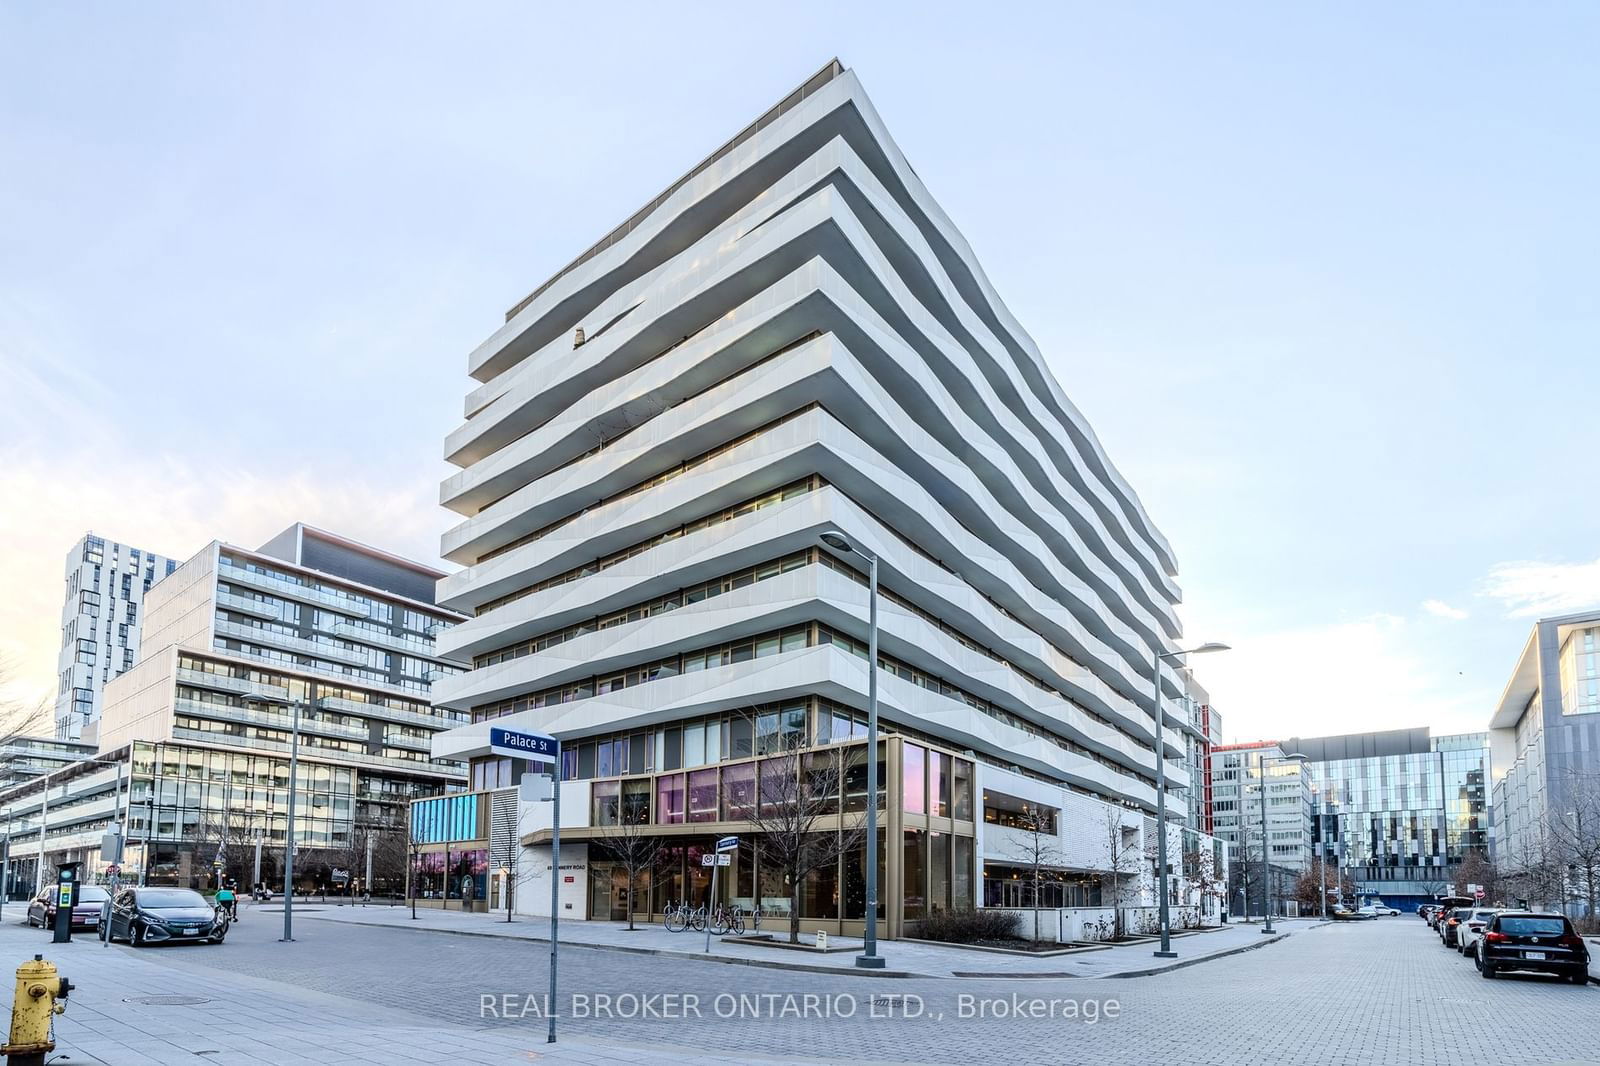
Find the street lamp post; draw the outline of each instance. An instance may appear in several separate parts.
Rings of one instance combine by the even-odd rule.
[[[1166,789],[1161,688],[1161,664],[1166,661],[1177,662],[1187,655],[1210,653],[1229,650],[1229,645],[1216,642],[1208,642],[1196,648],[1163,653],[1158,650],[1155,654],[1153,668],[1156,768],[1157,830],[1160,945],[1153,955],[1160,958],[1177,958],[1170,945],[1170,917],[1168,893],[1168,872],[1166,806]]]
[[[253,702],[289,708],[291,720],[291,741],[284,870],[285,893],[283,915],[283,933],[279,941],[286,943],[293,942],[292,929],[293,887],[293,862],[295,846],[295,828],[297,801],[299,726],[301,700],[284,698],[265,693],[250,693],[246,698]]]
[[[853,544],[841,531],[829,530],[819,534],[823,543],[839,552],[851,552],[860,556],[869,563],[869,676],[867,758],[866,875],[866,917],[863,951],[854,961],[858,968],[884,968],[886,959],[877,953],[878,865],[877,807],[878,803],[878,741],[879,723],[877,685],[878,669],[878,633],[877,610],[878,588],[878,557]]]
[[[1261,931],[1263,935],[1271,934],[1273,930],[1270,903],[1270,872],[1267,821],[1267,782],[1265,774],[1265,766],[1267,762],[1292,762],[1304,763],[1308,758],[1299,752],[1267,760],[1263,752],[1257,751],[1257,768],[1261,801],[1260,807],[1261,823],[1262,856],[1261,860],[1263,907],[1265,923]]]

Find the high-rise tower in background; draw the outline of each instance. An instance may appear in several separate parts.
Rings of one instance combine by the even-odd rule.
[[[98,720],[104,683],[132,667],[138,659],[145,592],[177,567],[178,561],[88,533],[74,546],[66,557],[62,636],[58,659],[58,691],[54,714],[54,730],[57,738],[80,739],[86,726]]]

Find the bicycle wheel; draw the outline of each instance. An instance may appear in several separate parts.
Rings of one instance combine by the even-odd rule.
[[[706,925],[706,918],[704,908],[697,908],[692,912],[687,920],[688,926],[697,932],[704,932]]]
[[[675,932],[685,930],[686,924],[683,909],[669,905],[663,917],[663,924],[667,930]]]
[[[737,935],[742,936],[745,932],[745,922],[742,909],[735,907],[733,912],[732,931]]]
[[[729,930],[729,917],[725,909],[719,907],[709,918],[712,934],[716,936],[725,936]]]

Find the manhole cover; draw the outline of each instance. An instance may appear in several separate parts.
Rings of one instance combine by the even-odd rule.
[[[151,996],[131,997],[124,998],[123,1002],[145,1005],[199,1005],[208,1003],[212,1001],[210,997],[183,995],[155,995]]]

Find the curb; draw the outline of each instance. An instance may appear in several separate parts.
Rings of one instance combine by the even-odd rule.
[[[1293,934],[1286,932],[1275,934],[1269,938],[1239,947],[1196,958],[1178,961],[1167,966],[1134,971],[1128,971],[1097,976],[1111,979],[1132,978],[1158,975],[1238,954],[1259,949],[1286,938]]]
[[[781,962],[764,959],[752,959],[661,949],[563,941],[562,947],[576,948],[734,965],[813,973],[881,978],[934,977],[938,976],[895,970],[872,970]],[[401,926],[388,923],[364,922],[307,915],[307,920],[321,920],[366,927],[396,929],[403,931],[499,940],[549,943],[547,936],[509,937],[489,932]]]

